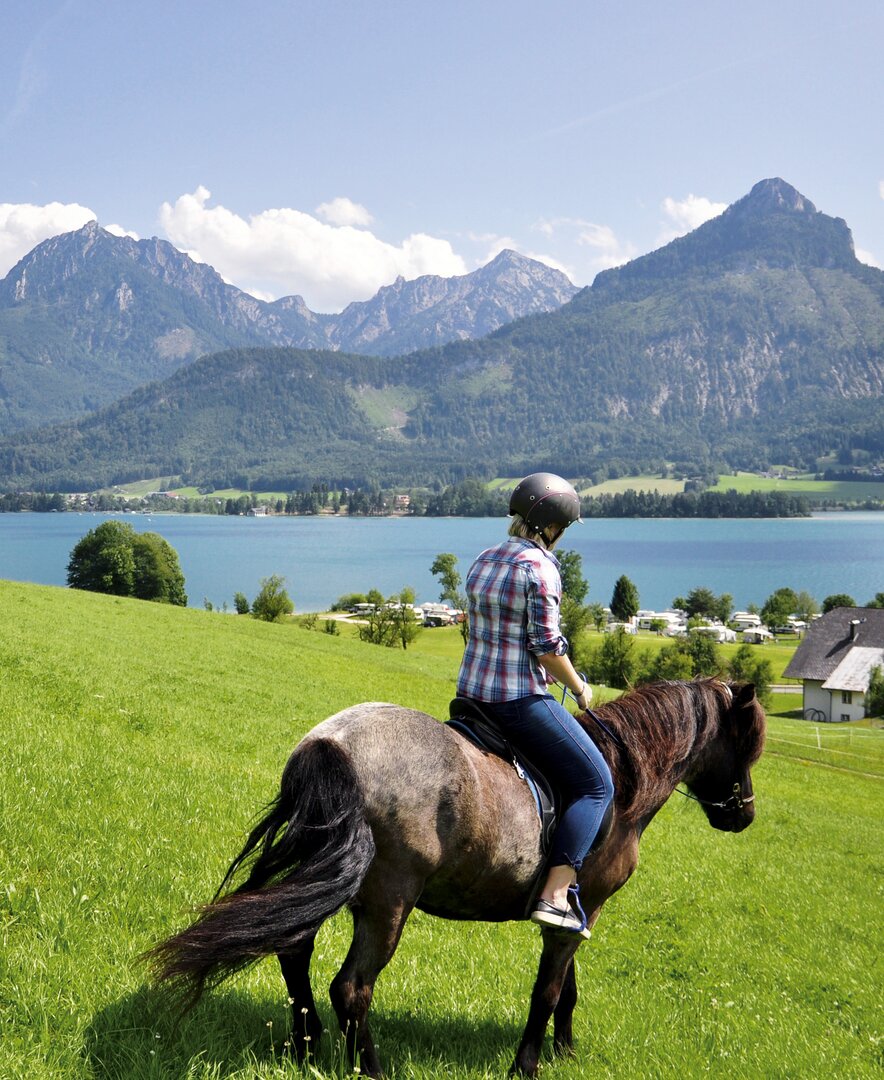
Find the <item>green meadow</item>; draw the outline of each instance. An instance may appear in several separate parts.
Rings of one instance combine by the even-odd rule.
[[[299,737],[324,717],[359,700],[392,700],[444,716],[459,658],[457,632],[427,631],[407,653],[285,624],[0,581],[0,710],[5,738],[0,773],[0,1070],[3,1080],[67,1077],[89,1080],[338,1077],[348,1076],[336,1037],[329,1036],[315,1065],[302,1072],[284,1056],[287,998],[275,961],[269,958],[218,989],[177,1024],[165,998],[150,987],[138,954],[183,924],[194,907],[210,899],[260,808],[273,797],[283,764]],[[698,806],[674,795],[646,833],[638,872],[608,906],[578,961],[580,996],[575,1016],[576,1058],[544,1061],[544,1077],[878,1077],[884,1064],[880,1011],[884,732],[865,726],[820,730],[792,717],[795,694],[775,698],[768,750],[754,771],[758,818],[739,836],[713,832]],[[531,924],[452,924],[416,913],[376,989],[373,1011],[376,1040],[391,1077],[424,1079],[505,1077],[520,1036],[539,951]],[[325,1024],[334,1030],[326,989],[348,945],[346,912],[323,929],[314,960],[314,985]]]

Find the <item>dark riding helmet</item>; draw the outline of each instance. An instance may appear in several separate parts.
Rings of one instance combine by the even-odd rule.
[[[512,493],[509,506],[509,515],[518,514],[534,532],[541,532],[551,525],[557,525],[564,529],[576,521],[580,521],[580,498],[573,486],[558,475],[545,472],[531,474],[521,480]]]

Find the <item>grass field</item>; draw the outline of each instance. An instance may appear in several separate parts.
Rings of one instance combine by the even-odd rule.
[[[884,483],[865,483],[815,480],[810,477],[793,477],[782,479],[743,472],[720,476],[718,484],[708,490],[723,492],[733,489],[741,493],[780,491],[805,496],[813,502],[833,501],[849,503],[862,502],[869,498],[884,500]],[[581,495],[587,497],[622,493],[628,490],[658,492],[662,495],[676,494],[684,490],[685,481],[656,475],[622,476],[580,490]],[[180,496],[195,498],[200,495],[198,488],[176,486],[174,481],[166,477],[135,482],[106,490],[110,494],[121,494],[129,498],[138,498],[167,488]],[[497,478],[488,484],[488,488],[510,490],[519,478]],[[249,492],[231,488],[212,492],[212,496],[218,498],[236,498]],[[286,492],[255,492],[258,501],[273,501],[286,498]]]
[[[350,1076],[332,1039],[314,1070],[303,1073],[280,1055],[286,1024],[285,992],[274,961],[264,961],[211,995],[176,1027],[165,1000],[148,986],[137,954],[186,920],[188,910],[210,898],[256,813],[273,795],[283,763],[296,740],[320,719],[357,700],[395,700],[442,715],[452,692],[457,655],[455,635],[429,631],[405,654],[289,626],[29,585],[0,583],[0,702],[5,744],[0,766],[0,1077],[6,1078],[194,1078],[200,1080]],[[819,750],[814,727],[774,715],[768,751],[754,771],[759,818],[738,837],[713,832],[694,803],[673,797],[647,832],[636,877],[606,907],[592,941],[580,951],[575,1059],[545,1062],[544,1077],[877,1077],[884,1063],[880,1030],[883,733],[864,728],[824,730]],[[393,1078],[479,1080],[506,1075],[523,1024],[539,943],[530,924],[453,924],[417,914],[410,921],[399,950],[378,984],[373,1012],[378,1045]],[[347,948],[347,917],[339,915],[320,935],[313,977],[322,1016],[332,1026],[325,990]],[[792,694],[774,708],[787,713]]]
[[[733,489],[741,493],[780,491],[796,495],[803,495],[816,502],[825,501],[862,502],[868,499],[884,499],[884,483],[817,480],[810,477],[779,479],[775,477],[765,477],[750,473],[741,472],[733,475],[720,475],[718,484],[708,490],[724,492]]]

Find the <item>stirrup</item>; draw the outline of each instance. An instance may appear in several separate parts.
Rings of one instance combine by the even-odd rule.
[[[579,885],[576,883],[568,889],[568,895],[572,898],[571,902],[576,911],[581,923],[578,933],[587,938],[589,938],[591,932],[587,928],[588,921],[579,899]]]

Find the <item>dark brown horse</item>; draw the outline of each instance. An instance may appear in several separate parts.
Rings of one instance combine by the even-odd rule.
[[[367,1022],[375,981],[395,950],[405,922],[414,907],[445,918],[499,921],[525,918],[543,865],[537,812],[528,788],[508,763],[486,753],[428,715],[396,705],[367,702],[342,711],[314,728],[297,747],[284,769],[280,792],[233,862],[218,894],[241,872],[246,880],[204,909],[194,924],[153,949],[151,956],[158,976],[194,1002],[205,988],[263,956],[277,954],[292,1003],[294,1045],[300,1060],[315,1048],[322,1030],[308,977],[315,936],[323,922],[346,904],[353,910],[354,934],[348,954],[331,987],[331,997],[353,1062],[359,1053],[363,1073],[374,1078],[382,1073]],[[641,833],[678,784],[684,782],[716,829],[739,832],[755,817],[750,768],[762,752],[765,718],[752,687],[705,680],[651,684],[597,708],[604,727],[588,716],[582,719],[610,762],[617,796],[610,828],[580,873],[581,895],[592,927],[605,901],[627,881],[637,864]],[[570,1051],[577,990],[573,958],[582,938],[546,930],[527,1022],[513,1067],[522,1074],[535,1075],[545,1032],[552,1015],[556,1051]]]

